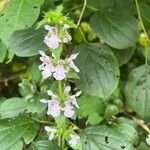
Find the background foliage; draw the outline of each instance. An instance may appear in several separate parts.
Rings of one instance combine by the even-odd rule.
[[[0,150],[46,150],[50,149],[55,150],[59,150],[59,147],[54,143],[47,140],[47,136],[43,130],[44,126],[53,123],[52,119],[45,116],[46,106],[39,101],[42,98],[46,98],[46,90],[50,88],[55,89],[55,81],[51,79],[43,81],[38,67],[39,63],[39,50],[47,50],[43,41],[45,33],[43,27],[36,29],[39,22],[47,11],[56,8],[59,4],[63,4],[64,8],[64,13],[74,20],[78,27],[70,31],[73,36],[73,39],[70,45],[66,45],[63,56],[68,55],[73,52],[79,52],[76,63],[80,70],[78,77],[72,77],[76,79],[70,79],[70,83],[73,88],[79,87],[83,91],[82,96],[78,98],[78,103],[81,108],[76,110],[77,118],[73,123],[80,128],[79,133],[81,137],[81,145],[79,149],[86,150],[148,150],[150,143],[150,131],[149,127],[150,115],[150,68],[149,64],[150,58],[150,41],[149,37],[150,27],[150,0],[144,0],[77,0],[60,0],[56,1],[50,0],[1,0],[0,3],[0,94]],[[85,6],[83,17],[81,12]]]

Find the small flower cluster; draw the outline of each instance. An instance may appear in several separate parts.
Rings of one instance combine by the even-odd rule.
[[[74,114],[75,114],[74,109],[74,105],[76,108],[80,108],[79,107],[76,101],[76,97],[78,97],[81,93],[81,91],[78,92],[74,95],[70,95],[69,93],[71,89],[71,87],[70,86],[66,86],[64,90],[64,100],[65,98],[64,104],[61,104],[60,102],[60,98],[56,95],[50,90],[47,91],[48,95],[52,97],[50,98],[52,99],[48,100],[45,99],[39,100],[44,103],[48,103],[48,108],[47,115],[50,115],[55,118],[60,116],[61,115],[61,111],[64,112],[64,116],[68,118],[73,118]]]
[[[69,27],[68,25],[64,25],[63,29],[60,30],[60,33],[59,31],[56,27],[52,27],[48,25],[45,25],[45,29],[48,30],[48,34],[46,35],[44,39],[44,43],[50,48],[55,49],[59,47],[59,43],[69,43],[71,40],[72,39],[70,35],[67,30]]]
[[[44,53],[43,51],[39,51],[40,55],[41,55],[40,59],[42,62],[43,63],[39,66],[39,70],[42,70],[42,74],[45,79],[51,76],[52,76],[57,80],[62,80],[66,78],[66,74],[72,69],[74,69],[75,72],[79,72],[79,70],[75,64],[74,64],[73,60],[75,60],[78,55],[79,54],[74,54],[72,55],[68,58],[64,60],[60,59],[60,60],[56,62],[53,58],[51,58]]]
[[[69,139],[69,143],[71,147],[75,147],[77,145],[78,141],[80,138],[76,133],[68,135],[70,136]],[[49,140],[51,141],[55,138],[55,134],[59,131],[57,129],[46,126],[45,125],[45,129],[49,134]]]
[[[43,103],[47,103],[48,105],[47,115],[50,115],[55,118],[59,117],[62,113],[66,118],[74,118],[75,114],[74,107],[79,108],[78,103],[77,105],[76,97],[80,96],[81,92],[82,91],[80,91],[73,95],[70,94],[71,90],[71,86],[65,86],[62,92],[63,98],[59,95],[55,94],[50,90],[47,91],[47,93],[50,97],[50,100],[44,99],[39,100]],[[40,59],[42,63],[43,64],[39,65],[39,69],[40,71],[41,69],[43,78],[45,79],[52,76],[57,80],[61,82],[60,80],[64,80],[67,76],[68,71],[74,71],[78,73],[79,71],[78,67],[75,65],[74,61],[78,55],[79,54],[73,54],[68,58],[64,59],[56,59],[55,55],[56,54],[52,53],[52,57],[50,57],[43,52],[44,51],[39,51],[40,55]],[[60,28],[52,27],[48,25],[45,25],[45,28],[48,32],[44,39],[44,43],[51,49],[56,50],[60,49],[59,48],[60,43],[68,43],[71,41],[71,37],[67,30],[70,27],[66,25]],[[70,147],[75,147],[80,137],[73,131],[71,131],[68,136]],[[53,128],[46,126],[45,129],[48,133],[50,133],[49,139],[50,141],[54,139],[55,135],[59,130],[55,127]]]

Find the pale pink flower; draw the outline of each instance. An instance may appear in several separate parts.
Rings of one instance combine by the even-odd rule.
[[[59,39],[57,35],[52,35],[51,37],[47,36],[45,36],[44,41],[45,44],[50,48],[55,49],[59,47]]]
[[[61,106],[60,108],[59,101],[57,100],[52,100],[48,101],[48,108],[47,115],[50,115],[55,118],[60,116],[61,110]]]
[[[77,134],[71,134],[70,137],[69,143],[71,147],[75,147],[77,145],[78,141],[80,138]]]
[[[59,41],[60,41],[58,36],[58,32],[57,28],[53,27],[48,26],[50,25],[45,25],[45,29],[48,30],[48,34],[46,35],[44,39],[44,43],[46,43],[46,45],[50,48],[55,49],[59,47]]]
[[[64,112],[64,116],[68,118],[72,118],[73,117],[75,112],[74,111],[74,107],[70,104],[72,103],[67,102],[65,105],[64,109],[63,107]]]
[[[58,96],[54,94],[53,93],[51,90],[48,90],[47,92],[50,97],[51,95],[51,100],[41,99],[40,101],[43,103],[48,103],[48,106],[47,115],[50,115],[55,118],[59,116],[60,116],[61,112],[61,108],[62,109],[60,105]]]
[[[44,77],[45,79],[51,76],[54,71],[54,68],[51,61],[50,57],[46,55],[43,51],[39,51],[39,52],[41,55],[40,59],[42,62],[41,66],[40,64],[39,66],[39,70],[42,70],[43,79]]]
[[[67,60],[67,62],[70,68],[74,69],[76,73],[77,72],[78,74],[79,70],[78,67],[74,64],[73,60],[75,60],[78,55],[78,53],[76,54],[72,54]]]
[[[54,71],[53,77],[57,80],[62,80],[66,78],[66,71],[64,67],[64,61],[63,60],[59,60],[58,64],[55,68],[55,73]]]
[[[52,141],[54,138],[55,134],[57,130],[49,127],[47,126],[45,126],[45,130],[48,132],[50,132],[49,140]]]

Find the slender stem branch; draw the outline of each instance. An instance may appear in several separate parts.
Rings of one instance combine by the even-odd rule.
[[[145,124],[144,120],[138,118],[131,115],[127,112],[124,112],[127,116],[133,120],[136,124],[146,131],[146,132],[150,134],[150,128],[146,125]]]
[[[60,96],[62,103],[64,99],[63,96],[62,83],[62,81],[60,80],[58,80],[58,86],[59,96]]]
[[[79,19],[77,23],[77,26],[79,26],[82,18],[87,4],[87,0],[84,0],[83,8],[82,9]]]
[[[143,22],[142,19],[139,6],[138,1],[139,0],[135,0],[136,7],[138,15],[139,20],[141,24],[142,28],[143,31],[149,44],[150,44],[150,40],[146,30]],[[148,64],[147,57],[147,52],[148,54],[147,50],[147,46],[145,49],[145,62],[146,66]]]

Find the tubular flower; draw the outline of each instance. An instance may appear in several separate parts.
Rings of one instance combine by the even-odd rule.
[[[58,32],[57,28],[53,27],[48,26],[50,25],[45,25],[45,29],[48,30],[48,34],[46,35],[44,39],[44,43],[50,48],[55,49],[59,47],[59,41],[60,41],[58,36]]]
[[[50,132],[49,140],[52,141],[54,139],[55,133],[57,130],[49,127],[47,126],[45,126],[45,130],[48,132]]]
[[[75,60],[78,55],[79,54],[74,54],[70,56],[70,57],[65,60],[60,59],[55,65],[51,60],[50,57],[45,54],[44,52],[40,51],[39,52],[41,55],[40,59],[42,62],[41,66],[40,64],[39,66],[39,70],[42,70],[42,74],[44,79],[48,78],[48,77],[52,76],[57,80],[61,80],[65,79],[68,72],[72,69],[74,69],[74,71],[79,72],[79,70],[75,64],[74,64],[73,60]]]
[[[69,143],[71,147],[75,147],[77,145],[78,141],[80,138],[77,134],[71,134],[70,137]]]

